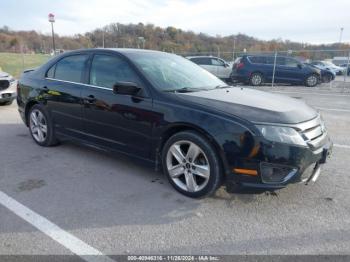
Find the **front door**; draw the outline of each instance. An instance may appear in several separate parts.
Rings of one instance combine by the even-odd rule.
[[[152,110],[152,100],[143,83],[135,71],[125,59],[117,55],[97,53],[92,57],[89,76],[89,85],[83,88],[82,96],[84,103],[84,131],[91,140],[108,147],[134,155],[145,158],[149,158],[152,139],[152,129],[155,119]],[[141,92],[136,96],[116,94],[113,91],[113,87],[116,82],[133,82],[142,88]]]
[[[276,78],[280,81],[278,82],[289,83],[299,82],[303,81],[303,72],[304,74],[303,69],[298,67],[299,62],[296,60],[292,58],[286,57],[277,57],[276,68]]]

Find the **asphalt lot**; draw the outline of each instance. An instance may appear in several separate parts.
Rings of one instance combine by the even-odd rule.
[[[247,194],[228,194],[222,187],[213,197],[197,200],[184,197],[172,189],[163,175],[124,156],[113,156],[106,152],[69,143],[50,148],[39,147],[32,140],[27,129],[21,121],[15,105],[0,107],[0,202],[8,201],[10,207],[21,203],[22,216],[28,216],[28,221],[37,215],[44,219],[46,224],[40,230],[0,203],[0,254],[72,254],[85,248],[108,255],[113,254],[350,254],[350,95],[350,88],[336,87],[331,88],[327,85],[317,88],[293,87],[258,87],[267,91],[278,92],[304,100],[321,111],[335,145],[332,157],[324,167],[317,183],[308,186],[297,184],[273,193]],[[53,226],[58,226],[62,237],[55,235],[58,231],[52,230]]]

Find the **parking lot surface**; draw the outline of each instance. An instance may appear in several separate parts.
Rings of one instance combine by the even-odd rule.
[[[40,147],[34,143],[18,114],[16,104],[0,107],[0,254],[70,254],[94,250],[106,255],[117,254],[350,254],[350,248],[350,91],[342,86],[330,89],[328,85],[317,88],[293,87],[258,87],[267,91],[280,93],[303,100],[320,110],[335,144],[332,157],[323,168],[319,180],[313,185],[296,184],[275,192],[229,194],[222,188],[212,197],[196,200],[185,197],[174,191],[162,174],[122,155],[114,155],[88,147],[67,143],[51,148]],[[33,225],[29,220],[38,214],[41,225]],[[55,225],[60,229],[51,234]],[[57,231],[64,238],[57,238]],[[28,222],[22,216],[28,216]]]

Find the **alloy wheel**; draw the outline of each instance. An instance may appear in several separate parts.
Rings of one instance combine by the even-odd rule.
[[[262,83],[262,79],[260,75],[258,74],[254,74],[252,77],[251,81],[254,86],[257,86],[261,84]]]
[[[309,76],[307,80],[307,84],[310,86],[315,86],[317,84],[318,80],[316,76],[314,75],[310,75],[312,76]]]
[[[40,111],[36,109],[35,109],[31,112],[30,117],[30,129],[32,134],[34,138],[37,142],[41,143],[45,141],[47,137],[47,130],[48,130],[47,126],[47,122],[45,117],[43,113]]]
[[[199,146],[194,143],[190,141],[182,140],[172,144],[168,150],[166,158],[166,163],[168,172],[171,179],[178,187],[185,191],[190,192],[197,192],[203,189],[208,183],[210,175],[210,167],[209,162],[207,157],[203,151]]]

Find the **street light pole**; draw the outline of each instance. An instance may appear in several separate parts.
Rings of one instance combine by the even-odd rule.
[[[342,41],[342,37],[344,28],[342,26],[340,29],[339,45],[340,45]]]
[[[55,43],[54,28],[53,23],[55,22],[55,18],[54,14],[50,13],[48,16],[49,21],[51,24],[52,34],[53,48],[54,56],[56,53]]]

